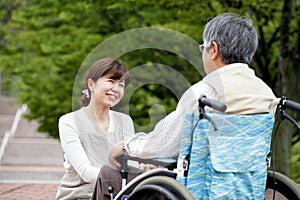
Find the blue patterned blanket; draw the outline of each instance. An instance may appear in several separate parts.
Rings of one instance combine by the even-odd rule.
[[[182,177],[178,176],[178,180],[190,190],[196,199],[264,199],[267,171],[266,158],[269,151],[272,131],[274,124],[274,115],[270,114],[241,115],[233,114],[206,113],[216,124],[218,129],[216,132],[208,120],[202,118],[197,124],[198,114],[186,115],[182,136],[182,141],[180,149],[179,159],[183,159],[190,153],[190,163],[188,173],[186,177]]]

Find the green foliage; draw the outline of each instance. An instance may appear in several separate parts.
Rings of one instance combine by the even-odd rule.
[[[18,97],[21,101],[26,103],[31,111],[27,117],[30,119],[37,119],[40,123],[39,131],[47,132],[56,137],[58,136],[57,127],[57,120],[59,116],[71,110],[72,87],[76,73],[82,61],[87,53],[97,44],[103,39],[102,37],[83,27],[76,13],[82,13],[83,8],[82,3],[70,4],[66,5],[61,1],[44,1],[40,3],[22,7],[15,11],[9,22],[6,24],[7,30],[4,37],[7,44],[3,50],[0,59],[7,78],[15,77],[14,89],[18,92]],[[67,12],[62,8],[67,8]],[[88,17],[88,13],[84,13]],[[91,24],[87,22],[87,25]]]
[[[230,3],[218,2],[212,4],[205,1],[198,3],[191,1],[105,1],[71,1],[67,0],[61,1],[53,0],[41,1],[24,1],[20,2],[16,0],[3,3],[3,7],[9,8],[11,16],[9,20],[1,30],[7,44],[3,47],[0,59],[7,78],[15,77],[16,82],[11,85],[12,89],[18,92],[18,98],[27,104],[31,111],[27,118],[32,119],[38,119],[40,123],[39,131],[49,132],[53,136],[57,137],[57,119],[61,115],[72,110],[72,88],[77,71],[85,57],[95,46],[113,35],[129,29],[143,27],[161,27],[179,31],[201,42],[202,28],[208,18],[216,14],[230,9]],[[147,84],[141,86],[132,96],[130,100],[130,113],[134,119],[138,131],[146,131],[151,129],[159,117],[155,117],[149,126],[149,114],[162,117],[164,113],[168,113],[175,109],[177,100],[187,87],[173,86],[176,90],[176,96],[164,86],[155,84]],[[193,66],[182,58],[169,52],[161,50],[144,49],[128,53],[121,58],[130,69],[142,64],[154,62],[170,66],[181,74],[192,84],[201,79],[200,75]],[[158,72],[152,69],[144,79],[150,80]],[[162,109],[151,109],[153,104],[160,104]],[[169,74],[160,74],[162,79]],[[0,16],[5,16],[6,12],[2,12]],[[225,7],[221,11],[220,6]]]
[[[1,0],[0,5],[0,17],[1,21],[0,30],[0,69],[2,76],[2,83],[21,101],[27,104],[31,112],[27,117],[31,119],[37,119],[40,123],[39,130],[48,133],[54,137],[58,137],[57,122],[59,116],[72,110],[72,98],[74,81],[80,67],[88,54],[100,43],[126,30],[143,27],[155,27],[171,29],[185,34],[202,44],[202,31],[205,24],[211,17],[224,12],[234,12],[252,17],[258,31],[259,39],[259,47],[251,66],[256,69],[257,74],[279,95],[289,95],[294,101],[300,101],[300,96],[292,92],[300,89],[297,79],[300,74],[300,69],[297,73],[297,63],[299,59],[299,3],[294,0],[294,12],[291,24],[291,29],[287,34],[291,38],[284,48],[291,58],[289,65],[291,69],[288,74],[292,88],[290,94],[282,94],[281,81],[283,77],[278,68],[281,59],[280,40],[280,30],[283,5],[284,1],[276,1],[252,0],[248,1],[238,0],[199,1],[189,0],[156,0],[152,1],[142,0],[85,0],[81,1],[77,0]],[[170,74],[165,72],[157,63],[172,68],[181,75],[191,84],[201,79],[198,69],[202,67],[201,60],[197,69],[185,60],[193,55],[185,55],[185,58],[166,50],[146,48],[126,53],[119,58],[132,70],[141,65],[146,65],[142,74],[135,75],[126,91],[134,90],[132,95],[124,97],[117,109],[126,112],[131,115],[135,122],[137,131],[146,131],[151,130],[156,122],[165,115],[175,109],[178,99],[187,85],[170,81]],[[123,42],[114,44],[111,50],[124,48],[126,44],[125,37]],[[84,86],[83,79],[80,88],[75,88],[75,99],[80,96],[80,92]],[[294,173],[300,172],[299,166],[293,165]],[[171,90],[165,85],[172,85],[175,92]],[[150,80],[146,85],[142,82],[146,80]],[[135,91],[134,85],[140,85]],[[292,157],[294,162],[299,158]],[[174,45],[174,49],[182,47]],[[129,109],[125,104],[129,101]],[[73,108],[79,108],[77,103]]]

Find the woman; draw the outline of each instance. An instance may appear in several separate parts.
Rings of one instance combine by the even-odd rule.
[[[62,200],[67,199],[90,199],[92,195],[96,180],[102,166],[108,163],[108,153],[114,143],[123,139],[134,133],[134,128],[132,119],[128,115],[110,110],[110,108],[117,104],[122,98],[124,93],[124,89],[128,84],[130,79],[125,66],[116,60],[111,58],[104,58],[92,65],[86,78],[86,89],[82,91],[84,94],[79,101],[81,105],[80,109],[62,116],[59,120],[59,132],[61,143],[64,153],[64,167],[66,171],[57,192],[56,199]]]

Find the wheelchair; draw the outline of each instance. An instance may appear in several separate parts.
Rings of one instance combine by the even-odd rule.
[[[270,162],[269,156],[272,133],[275,119],[273,114],[264,114],[246,115],[215,113],[205,113],[204,106],[209,106],[222,112],[227,107],[202,95],[199,99],[199,114],[186,115],[178,160],[162,159],[146,160],[138,158],[126,157],[125,159],[135,160],[140,162],[163,166],[163,168],[157,168],[146,172],[136,177],[130,182],[112,199],[117,200],[166,200],[164,199],[177,200],[210,199],[264,199],[266,198],[275,199],[275,195],[287,199],[300,199],[300,186],[284,175],[274,171],[268,171],[266,161]],[[274,103],[275,106],[279,105],[281,116],[291,121],[295,124],[285,112],[286,107],[300,111],[300,104],[282,98]],[[126,164],[123,164],[121,172],[126,173]]]

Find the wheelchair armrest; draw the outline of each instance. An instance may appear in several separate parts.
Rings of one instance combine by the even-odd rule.
[[[122,165],[128,162],[127,161],[127,160],[131,160],[136,161],[140,163],[145,163],[154,165],[158,167],[165,168],[169,169],[167,170],[172,170],[176,168],[177,166],[177,161],[176,159],[166,158],[147,159],[145,159],[137,157],[133,157],[128,155],[124,155],[120,157],[119,156],[118,160]]]

